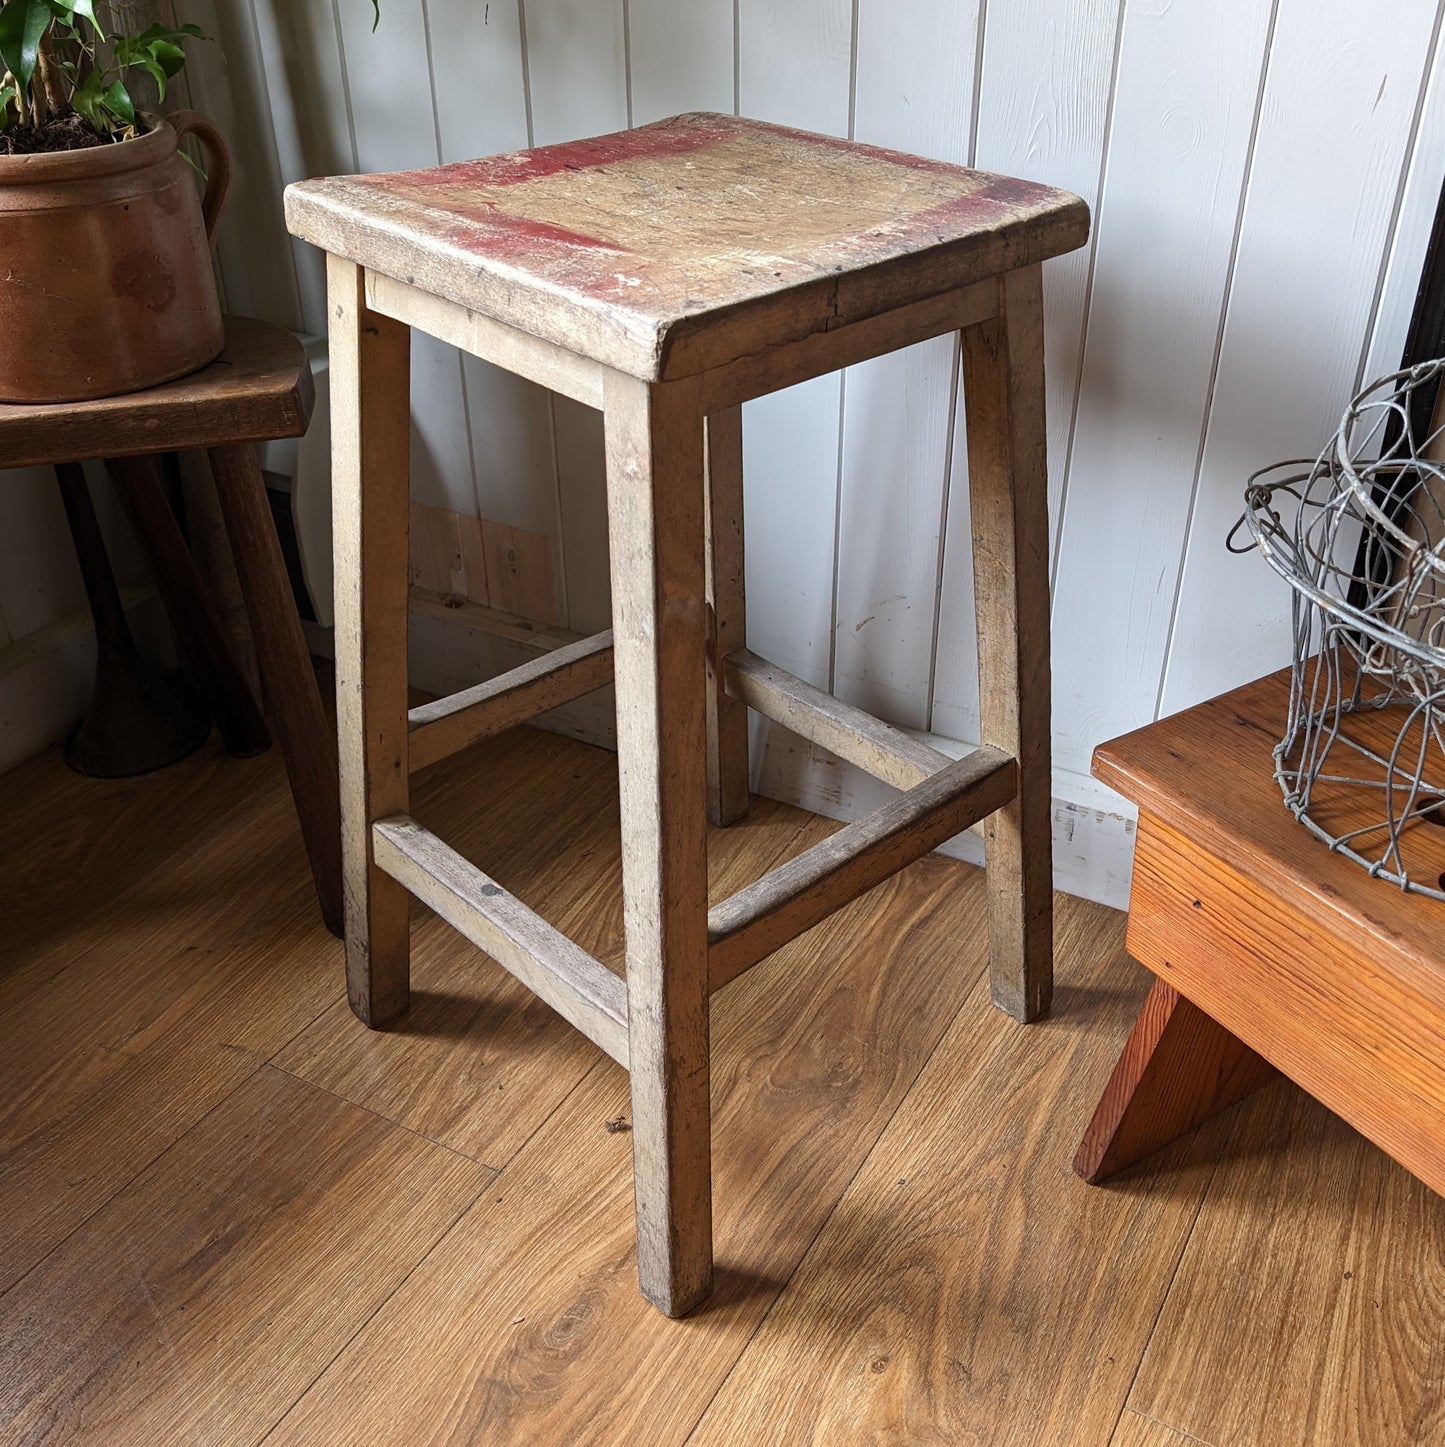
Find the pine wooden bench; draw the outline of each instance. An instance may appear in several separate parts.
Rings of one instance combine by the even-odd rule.
[[[708,1295],[712,1274],[708,995],[805,929],[970,824],[987,817],[992,978],[997,1002],[1024,1020],[1048,1007],[1051,983],[1048,557],[1040,262],[1085,241],[1089,215],[1078,198],[1045,187],[727,116],[692,114],[615,135],[423,171],[301,182],[286,193],[290,229],[329,253],[338,655],[348,984],[354,1012],[376,1026],[408,1008],[408,894],[424,900],[631,1071],[640,1280],[645,1294],[667,1314],[683,1314]],[[771,666],[744,646],[741,403],[927,337],[962,331],[982,675],[982,747],[956,762]],[[408,335],[414,327],[604,412],[614,628],[492,682],[407,714]],[[625,984],[409,816],[410,769],[616,679],[624,860]],[[748,809],[747,708],[752,707],[899,787],[898,799],[708,909],[705,823],[734,821]]]
[[[254,442],[304,434],[315,402],[312,376],[302,346],[292,334],[265,321],[227,317],[226,345],[218,360],[196,373],[142,392],[90,401],[55,404],[0,404],[0,467],[52,465],[71,470],[70,486],[83,491],[76,462],[105,459],[143,545],[181,648],[198,667],[202,686],[234,752],[252,752],[269,742],[248,687],[232,661],[212,606],[165,497],[154,454],[197,447],[207,452],[251,627],[271,718],[280,742],[323,917],[331,930],[341,932],[339,816],[335,751],[272,519]]]
[[[1272,748],[1282,734],[1289,692],[1286,670],[1102,746],[1095,752],[1094,773],[1141,809],[1127,929],[1129,952],[1157,976],[1079,1148],[1075,1168],[1088,1181],[1104,1180],[1284,1073],[1437,1191],[1445,1191],[1445,904],[1378,879],[1310,834],[1286,810],[1273,775]],[[1424,822],[1407,831],[1411,873],[1445,874],[1445,829]],[[1332,828],[1348,828],[1351,797],[1342,789],[1332,801]],[[1376,744],[1388,750],[1400,720],[1378,719]]]

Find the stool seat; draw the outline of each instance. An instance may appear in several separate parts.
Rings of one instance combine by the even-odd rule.
[[[417,171],[333,178],[292,185],[286,192],[287,223],[294,233],[337,255],[639,378],[655,381],[690,375],[1075,249],[1088,237],[1088,207],[1074,195],[1050,187],[728,115],[697,113],[602,137]]]

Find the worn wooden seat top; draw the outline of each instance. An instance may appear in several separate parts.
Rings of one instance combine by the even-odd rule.
[[[1073,249],[1088,236],[1088,208],[1075,196],[1049,187],[726,115],[692,114],[597,138],[418,171],[314,180],[287,188],[289,229],[327,251],[638,377],[659,381],[698,372]]]
[[[100,457],[113,458],[192,448],[206,448],[304,435],[309,423],[315,399],[312,373],[302,345],[292,333],[271,323],[243,317],[227,317],[225,349],[213,363],[187,376],[140,392],[88,401],[53,404],[0,404],[0,468],[42,465]]]

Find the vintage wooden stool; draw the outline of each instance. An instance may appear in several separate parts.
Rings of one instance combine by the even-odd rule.
[[[989,920],[995,1000],[1023,1020],[1047,1008],[1051,985],[1048,581],[1040,262],[1085,241],[1088,210],[1076,197],[1041,186],[726,116],[688,115],[616,135],[418,172],[301,182],[286,192],[289,227],[329,254],[339,692],[348,983],[353,1010],[376,1026],[408,1007],[408,891],[424,900],[631,1071],[639,1274],[644,1294],[673,1316],[706,1297],[712,1277],[708,993],[953,834],[988,815]],[[956,762],[767,664],[744,647],[741,415],[743,401],[935,335],[962,330],[979,606],[983,747]],[[614,629],[407,716],[408,341],[412,326],[604,412]],[[408,771],[616,678],[626,945],[625,984],[408,816]],[[751,706],[902,789],[901,797],[708,910],[705,824],[737,820],[748,808],[747,709]]]
[[[195,666],[229,746],[246,753],[267,739],[247,688],[229,656],[209,599],[167,503],[154,454],[190,448],[206,448],[253,633],[272,723],[280,741],[322,912],[328,926],[339,934],[342,916],[338,797],[334,747],[279,545],[253,442],[304,434],[315,402],[311,372],[299,340],[278,326],[243,318],[227,318],[225,348],[216,362],[194,374],[145,391],[99,400],[48,405],[0,404],[0,467],[56,464],[71,494],[84,491],[75,463],[103,457],[131,515],[183,653]]]
[[[1141,809],[1127,927],[1129,952],[1157,976],[1077,1153],[1075,1169],[1090,1182],[1103,1181],[1284,1073],[1438,1192],[1445,1192],[1445,904],[1381,880],[1313,836],[1286,811],[1273,772],[1272,748],[1283,732],[1289,698],[1288,669],[1103,745],[1095,753],[1094,772]],[[1411,828],[1406,854],[1423,877],[1445,876],[1445,827],[1423,821]],[[1400,722],[1365,712],[1352,716],[1352,730],[1387,757]],[[1364,824],[1376,800],[1357,819],[1333,822]]]

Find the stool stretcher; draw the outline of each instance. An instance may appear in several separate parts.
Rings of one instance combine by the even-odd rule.
[[[611,629],[555,650],[470,689],[408,710],[408,765],[413,772],[475,743],[601,688],[613,681],[613,637]]]
[[[410,817],[396,814],[372,825],[374,863],[496,961],[626,1069],[629,1061],[626,986],[612,971]]]

